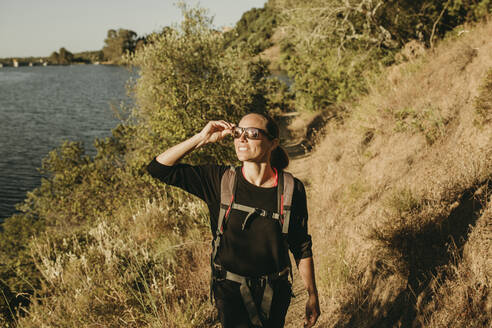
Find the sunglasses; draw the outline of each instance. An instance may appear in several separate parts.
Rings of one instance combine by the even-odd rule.
[[[268,132],[262,129],[251,127],[244,128],[240,127],[234,127],[233,129],[233,133],[232,133],[234,138],[240,138],[245,132],[245,137],[248,139],[255,140],[260,139],[260,133],[262,133],[270,139],[275,139]]]

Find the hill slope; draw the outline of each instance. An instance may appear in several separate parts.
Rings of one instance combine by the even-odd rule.
[[[310,217],[323,313],[319,327],[486,327],[492,323],[492,198],[492,44],[489,37],[492,33],[492,22],[477,26],[460,28],[433,50],[429,50],[421,57],[389,68],[385,75],[372,82],[369,94],[353,106],[348,106],[347,114],[328,123],[324,130],[325,135],[310,158],[294,162],[296,172],[308,171]]]

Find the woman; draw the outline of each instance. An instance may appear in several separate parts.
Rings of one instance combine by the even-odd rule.
[[[214,244],[212,259],[212,288],[222,327],[283,327],[291,296],[291,285],[288,279],[290,264],[287,247],[292,251],[309,296],[306,306],[305,327],[313,327],[320,313],[311,248],[311,239],[307,232],[307,211],[304,185],[297,179],[293,179],[291,192],[290,220],[285,220],[285,213],[279,214],[286,206],[280,208],[284,200],[279,183],[287,174],[282,171],[288,166],[288,156],[279,145],[279,128],[272,119],[261,114],[253,113],[243,117],[237,125],[222,121],[211,121],[197,134],[154,158],[147,168],[151,175],[168,184],[180,187],[204,200],[209,208]],[[182,157],[199,147],[222,140],[226,135],[233,135],[237,158],[242,162],[242,166],[233,170],[225,166],[212,165],[196,166],[177,164]],[[232,196],[228,206],[224,206],[224,180],[234,181],[229,192]]]

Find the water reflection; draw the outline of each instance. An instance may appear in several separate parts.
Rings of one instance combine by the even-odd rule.
[[[21,202],[25,198],[26,192],[40,185],[40,176],[36,168],[41,167],[41,160],[51,150],[59,146],[63,140],[81,141],[89,154],[94,154],[93,139],[108,136],[118,122],[109,105],[119,106],[122,102],[130,105],[131,101],[127,96],[125,86],[127,80],[134,74],[121,67],[84,65],[73,65],[75,66],[21,67],[17,68],[7,67],[0,69],[0,221],[14,213],[14,204]]]

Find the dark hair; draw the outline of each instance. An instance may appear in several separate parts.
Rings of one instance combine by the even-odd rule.
[[[280,171],[283,170],[288,167],[289,163],[289,158],[287,153],[283,147],[279,145],[272,151],[270,161],[271,166],[275,168]]]
[[[275,168],[280,171],[288,167],[289,163],[289,157],[285,149],[279,145],[272,151],[270,161],[271,166]],[[280,130],[278,125],[274,119],[270,116],[266,114],[262,113],[254,113],[263,117],[267,120],[266,129],[269,134],[274,138],[280,139]]]

